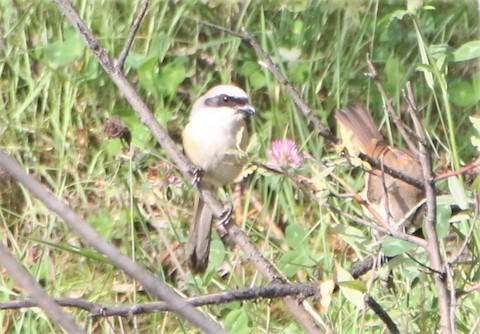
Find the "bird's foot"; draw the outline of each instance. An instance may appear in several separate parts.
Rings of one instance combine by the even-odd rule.
[[[225,205],[223,211],[219,217],[218,216],[219,219],[217,223],[217,232],[218,230],[221,238],[225,237],[228,233],[226,228],[225,227],[230,221],[232,217],[233,207],[233,206],[229,201],[229,203]],[[221,230],[224,233],[220,233]]]
[[[189,171],[192,176],[193,176],[193,181],[192,179],[193,186],[197,186],[199,183],[204,172],[202,169],[196,166],[195,166]]]

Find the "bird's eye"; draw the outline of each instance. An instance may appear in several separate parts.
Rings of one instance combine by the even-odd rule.
[[[225,95],[223,97],[223,101],[226,102],[230,101],[229,100],[229,97]]]

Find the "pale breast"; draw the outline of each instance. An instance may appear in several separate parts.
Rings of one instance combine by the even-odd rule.
[[[240,117],[233,122],[220,122],[213,120],[210,122],[198,122],[194,120],[190,121],[185,128],[182,135],[183,143],[187,156],[192,162],[203,170],[205,180],[217,186],[222,186],[233,181],[241,172],[244,160],[240,149],[244,149],[248,141],[248,135],[245,123]]]

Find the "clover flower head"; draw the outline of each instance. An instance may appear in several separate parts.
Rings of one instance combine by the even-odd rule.
[[[273,140],[271,147],[268,151],[269,160],[267,164],[275,168],[289,168],[298,169],[301,165],[303,160],[302,156],[298,153],[298,149],[296,144],[293,140],[285,138],[281,140]]]

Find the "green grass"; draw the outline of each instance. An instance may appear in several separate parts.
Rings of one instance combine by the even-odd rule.
[[[400,91],[410,79],[425,127],[434,148],[437,172],[468,162],[479,154],[469,140],[477,134],[467,117],[479,112],[480,81],[476,61],[447,62],[432,73],[435,84],[431,90],[418,66],[422,61],[412,18],[393,19],[391,14],[405,6],[403,2],[393,5],[368,1],[291,1],[282,7],[274,0],[227,6],[214,1],[208,6],[199,1],[151,1],[126,64],[126,73],[160,122],[178,143],[193,100],[209,87],[219,83],[236,82],[249,92],[259,115],[249,120],[251,132],[258,136],[258,145],[250,158],[263,163],[272,139],[289,137],[319,162],[338,163],[338,155],[307,123],[281,85],[258,62],[257,54],[240,40],[195,23],[197,18],[237,30],[244,25],[258,40],[322,121],[334,128],[333,111],[350,103],[367,103],[389,141],[402,146],[402,139],[383,112],[384,103],[372,82],[363,74],[367,71],[365,56],[369,52],[396,109],[405,121],[406,104]],[[224,248],[215,234],[210,268],[204,276],[192,277],[185,264],[184,251],[195,191],[187,184],[179,187],[169,183],[169,176],[180,176],[60,12],[50,1],[0,1],[1,28],[4,47],[0,54],[0,145],[56,194],[84,216],[102,235],[179,292],[188,295],[240,288],[266,283],[248,262],[221,276],[214,269],[222,264],[244,259],[237,249]],[[380,250],[369,230],[352,224],[312,202],[289,179],[256,170],[249,178],[243,198],[242,225],[261,250],[293,281],[333,279],[339,266],[348,269],[354,262]],[[0,177],[1,186],[15,195],[2,195],[0,226],[2,240],[52,296],[74,296],[109,305],[152,300],[124,274],[102,260],[46,208],[26,192]],[[394,269],[395,290],[387,289],[375,278],[369,291],[393,318],[402,332],[432,332],[438,325],[436,290],[430,273],[404,258]],[[453,50],[478,37],[479,14],[473,2],[435,3],[436,9],[420,11],[418,21],[426,46],[447,45]],[[286,313],[280,300],[236,303],[201,308],[234,333],[302,332]],[[136,13],[138,1],[75,1],[77,10],[111,57],[118,56]],[[83,311],[70,310],[78,322],[89,332],[104,333],[191,332],[191,326],[166,313],[93,320]],[[333,295],[330,307],[317,315],[338,333],[373,332],[386,331],[379,320],[369,309],[365,313],[350,300],[356,296],[352,288]],[[42,333],[59,331],[39,309],[0,313],[0,323],[7,333]],[[468,257],[455,267],[455,286],[461,289],[477,283],[480,230],[476,229],[468,244]],[[102,132],[104,119],[119,115],[132,131],[135,156],[123,152],[119,140],[107,141]],[[329,194],[346,192],[314,161],[309,160],[295,173],[313,180]],[[478,297],[470,294],[459,301],[456,321],[460,332],[471,330],[478,316]],[[0,300],[17,299],[24,295],[5,272],[0,277]],[[356,190],[362,189],[361,172],[345,164],[334,170]],[[346,211],[362,215],[359,205],[348,199],[328,196],[318,198]],[[460,221],[450,230],[463,238],[471,222]],[[280,226],[286,236],[283,240],[272,232],[268,218]],[[428,47],[431,60],[437,61],[445,54]],[[462,181],[470,196],[474,190],[471,176]],[[255,199],[264,207],[260,213],[254,209]],[[416,252],[416,258],[427,261],[423,252]],[[438,186],[448,191],[447,181]],[[161,257],[174,249],[166,261]],[[444,244],[447,253],[452,245]]]

